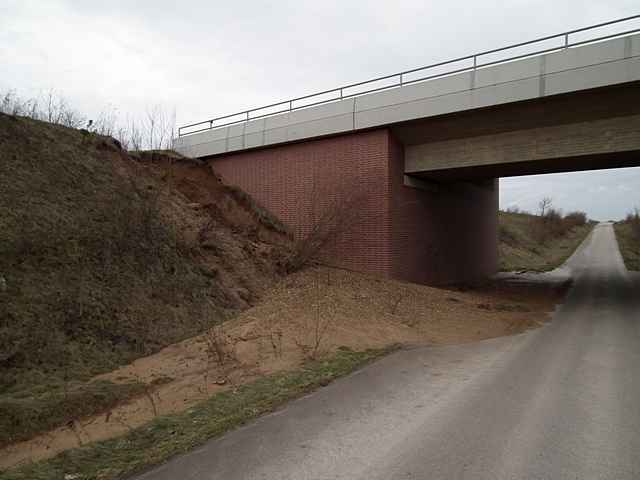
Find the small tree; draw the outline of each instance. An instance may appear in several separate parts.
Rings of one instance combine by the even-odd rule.
[[[551,208],[552,203],[552,199],[549,197],[543,197],[538,204],[539,212],[539,216],[541,217],[545,217],[545,215],[548,209]]]

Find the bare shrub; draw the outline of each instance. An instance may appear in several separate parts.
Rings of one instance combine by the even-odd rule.
[[[100,135],[114,137],[122,146],[126,150],[138,151],[143,150],[164,150],[171,149],[176,132],[176,116],[175,109],[168,112],[160,105],[154,105],[147,108],[141,120],[136,120],[128,116],[123,120],[119,120],[117,111],[114,107],[101,112],[93,120],[73,108],[67,98],[52,89],[46,95],[25,99],[20,97],[15,90],[0,92],[0,112],[16,116],[21,116],[73,128],[85,127],[92,133]]]
[[[499,223],[498,228],[498,237],[500,242],[510,245],[517,245],[518,239],[516,232],[512,230],[509,226],[503,223]]]
[[[553,208],[551,198],[545,197],[539,203],[539,214],[532,219],[534,223],[532,230],[534,236],[539,243],[545,243],[553,239],[566,235],[572,230],[577,227],[584,226],[588,221],[587,213],[580,211],[575,211],[563,216],[562,210]]]
[[[145,144],[147,149],[160,150],[171,149],[176,130],[176,118],[175,109],[170,113],[165,112],[161,105],[156,104],[146,110],[142,125]]]
[[[549,208],[546,214],[542,218],[544,227],[547,237],[553,238],[561,236],[567,231],[567,227],[563,221],[563,215],[561,210],[553,208]]]
[[[306,235],[295,243],[294,250],[288,261],[288,271],[293,272],[299,270],[322,256],[328,246],[342,235],[352,230],[359,220],[362,208],[366,200],[365,194],[357,191],[343,191],[341,195],[334,195],[335,200],[329,203],[323,208],[318,208],[317,196],[312,195],[314,220],[312,220],[310,229]]]
[[[538,204],[538,215],[531,220],[534,222],[533,231],[534,235],[539,243],[545,243],[557,235],[558,225],[562,218],[561,212],[552,207],[552,199],[548,197],[544,197]]]
[[[323,354],[328,346],[329,335],[333,324],[333,316],[322,311],[322,300],[323,294],[319,284],[319,274],[317,270],[314,273],[314,286],[313,290],[315,297],[312,307],[313,309],[313,315],[307,318],[306,324],[303,327],[302,334],[293,340],[296,345],[307,359],[314,360]]]
[[[224,185],[223,187],[227,193],[237,201],[241,205],[248,209],[260,223],[269,228],[280,233],[287,234],[289,233],[288,228],[274,215],[253,198],[253,197],[239,187],[232,185]]]
[[[587,213],[580,211],[575,211],[569,213],[565,215],[564,220],[568,225],[570,229],[578,226],[582,226],[586,224],[588,220]]]
[[[236,360],[235,348],[236,342],[228,335],[226,333],[222,322],[218,322],[217,324],[207,330],[204,335],[207,357],[210,362],[222,367]]]
[[[281,329],[277,329],[275,330],[269,331],[269,338],[274,356],[276,358],[282,358],[282,345],[283,333]]]
[[[398,293],[394,300],[393,299],[391,310],[391,314],[394,315],[397,313],[398,308],[400,304],[403,299],[403,297],[402,293]]]
[[[72,128],[78,128],[86,124],[87,120],[85,116],[71,107],[69,101],[62,95],[52,90],[42,97],[36,97],[28,99],[24,99],[18,96],[14,90],[10,90],[0,95],[0,112],[12,115],[23,116]]]

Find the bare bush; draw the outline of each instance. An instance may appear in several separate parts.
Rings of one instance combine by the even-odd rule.
[[[331,179],[327,179],[325,189],[320,184],[320,180],[316,174],[313,179],[309,225],[309,230],[295,243],[293,251],[287,261],[287,270],[293,272],[320,261],[327,261],[333,246],[355,228],[362,217],[363,208],[366,202],[366,191],[352,185],[343,185],[336,187]],[[301,337],[294,339],[295,344],[299,347],[305,357],[309,359],[317,359],[327,348],[333,322],[334,313],[328,305],[324,307],[325,291],[320,284],[319,274],[317,269],[314,273],[314,290],[313,315],[308,317]],[[331,285],[330,275],[327,274],[327,287]]]
[[[273,353],[275,358],[282,358],[282,347],[283,333],[281,329],[269,331],[269,337]]]
[[[315,297],[312,307],[313,309],[313,316],[309,317],[303,327],[302,334],[293,340],[296,345],[307,359],[315,360],[324,353],[328,345],[329,338],[333,324],[333,315],[327,315],[326,309],[322,312],[322,306],[323,292],[320,285],[319,273],[316,269],[314,273],[314,286],[313,290]]]
[[[164,150],[171,149],[176,132],[176,114],[174,109],[169,113],[160,105],[155,105],[147,108],[141,120],[136,120],[128,116],[124,120],[120,120],[116,108],[107,109],[91,119],[73,108],[68,100],[64,96],[53,90],[44,95],[27,99],[21,98],[13,89],[5,92],[0,92],[0,112],[16,116],[22,116],[71,128],[80,128],[85,127],[92,133],[115,138],[127,150]]]
[[[586,224],[588,220],[587,213],[580,211],[575,211],[569,213],[565,215],[564,220],[568,225],[570,229],[578,226],[582,226]]]
[[[160,150],[171,149],[176,130],[176,118],[175,109],[170,113],[165,112],[161,105],[156,104],[146,110],[142,125],[145,144],[147,149]]]
[[[360,218],[362,207],[366,199],[365,194],[355,191],[345,192],[341,195],[333,195],[334,200],[322,207],[318,207],[316,195],[312,195],[313,202],[312,209],[312,220],[310,230],[300,239],[296,242],[293,253],[288,262],[288,270],[291,272],[299,270],[323,255],[330,244],[335,241],[342,235],[352,230]]]
[[[207,356],[210,362],[222,367],[236,360],[235,349],[235,341],[228,335],[226,333],[222,322],[220,322],[207,330],[204,335]]]
[[[577,227],[583,226],[588,222],[588,218],[585,212],[577,211],[571,212],[565,216],[561,210],[553,207],[551,198],[545,197],[539,203],[539,214],[532,219],[535,223],[532,230],[535,237],[538,242],[543,243],[565,235],[573,229]]]
[[[18,96],[14,90],[10,90],[0,95],[0,112],[12,115],[23,116],[72,128],[78,128],[85,125],[87,121],[86,117],[71,107],[68,100],[63,96],[51,90],[44,96],[25,99]]]

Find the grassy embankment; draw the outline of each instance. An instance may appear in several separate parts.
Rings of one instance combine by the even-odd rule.
[[[525,213],[510,213],[501,211],[498,218],[499,222],[499,259],[501,271],[520,271],[524,270],[537,271],[548,271],[560,266],[576,249],[592,229],[592,225],[588,223],[570,226],[560,229],[558,234],[546,234],[540,225],[540,217]]]
[[[624,260],[627,269],[633,271],[640,271],[640,228],[632,222],[625,222],[614,225],[614,228],[620,251]]]
[[[66,424],[77,418],[105,411],[124,399],[138,395],[169,379],[157,378],[154,383],[91,381],[93,377],[198,333],[252,304],[265,286],[279,278],[279,266],[288,241],[276,222],[233,189],[226,186],[206,167],[190,160],[156,154],[147,156],[125,152],[114,139],[21,117],[0,114],[0,447]],[[197,176],[202,184],[200,190],[192,186]]]
[[[0,447],[66,424],[73,430],[76,419],[106,412],[124,400],[178,380],[167,377],[128,379],[124,381],[95,380],[96,376],[206,330],[256,302],[264,287],[277,280],[291,247],[278,222],[240,190],[224,186],[206,166],[190,160],[163,154],[141,155],[124,152],[111,138],[0,114],[0,157],[4,161],[0,176],[0,246],[0,334]],[[160,416],[122,436],[63,451],[60,455],[2,473],[2,479],[87,478],[120,478],[184,451],[348,372],[389,350],[385,348],[364,350],[337,349],[324,358],[287,371],[278,372],[226,390],[175,414]],[[502,305],[501,297],[485,299],[466,292],[464,299],[453,298],[453,293],[424,288],[437,300],[424,307],[425,327],[416,338],[436,338],[441,332],[433,324],[435,316],[452,308],[461,310],[458,315],[441,314],[442,329],[448,326],[457,342],[466,340],[470,315],[489,330],[488,337],[512,332],[501,324],[513,325],[513,315],[522,315],[522,329],[534,325],[534,314],[518,308],[493,310],[492,304]],[[409,286],[397,285],[381,303],[380,325],[405,334],[416,318]],[[360,299],[370,308],[372,302],[358,289],[349,294],[349,301],[358,303],[355,316],[360,319]],[[233,340],[248,345],[251,336],[241,335]],[[515,227],[507,242],[526,232]],[[334,314],[333,323],[353,324]],[[299,338],[284,338],[285,343],[299,344]],[[280,338],[272,332],[264,341]],[[286,294],[287,303],[297,297]],[[316,287],[312,297],[319,301]]]

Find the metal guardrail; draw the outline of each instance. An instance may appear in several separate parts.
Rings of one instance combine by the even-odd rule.
[[[390,89],[486,67],[569,48],[574,47],[640,32],[640,28],[635,28],[574,42],[570,42],[571,35],[630,21],[640,19],[640,14],[619,19],[511,45],[497,49],[489,50],[417,68],[375,78],[275,103],[179,127],[178,132],[179,137],[213,129],[246,122],[257,119],[368,94],[374,92]],[[562,44],[496,60],[483,62],[482,58],[493,54],[559,39]],[[468,65],[437,73],[433,73],[417,78],[406,79],[409,75],[463,62],[468,62]],[[355,92],[348,92],[358,87],[371,86],[375,83],[395,79],[392,84],[370,88]],[[323,96],[330,98],[316,99]]]

